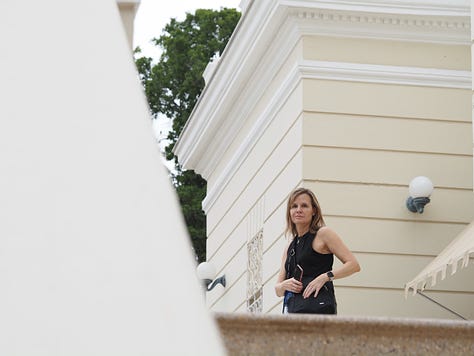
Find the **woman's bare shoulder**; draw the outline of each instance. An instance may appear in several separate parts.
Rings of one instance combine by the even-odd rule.
[[[327,226],[322,226],[318,231],[318,236],[323,239],[328,238],[334,237],[338,236],[336,232],[331,228]]]
[[[318,233],[319,234],[328,234],[335,233],[335,232],[331,227],[327,226],[323,226],[319,228]]]

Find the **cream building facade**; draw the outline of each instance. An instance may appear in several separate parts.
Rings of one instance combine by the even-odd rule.
[[[456,318],[450,312],[418,296],[404,296],[404,286],[474,219],[473,178],[470,3],[464,0],[390,0],[348,1],[244,0],[241,4],[242,18],[223,55],[210,64],[205,72],[206,86],[174,151],[185,169],[193,169],[207,180],[207,195],[202,205],[207,217],[207,258],[227,280],[226,289],[220,286],[207,293],[207,305],[214,311],[281,314],[281,299],[274,294],[274,286],[283,251],[287,241],[284,235],[286,200],[290,191],[299,186],[311,187],[317,195],[327,224],[337,231],[357,257],[363,269],[359,274],[335,282],[339,315],[445,318]],[[426,291],[430,296],[470,319],[474,318],[474,279],[472,264]],[[405,206],[410,179],[420,175],[428,176],[436,187],[423,214],[411,213]]]

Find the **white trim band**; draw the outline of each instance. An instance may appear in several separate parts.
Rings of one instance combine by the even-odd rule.
[[[339,62],[315,61],[301,61],[298,66],[300,72],[304,78],[345,81],[375,83],[398,85],[466,89],[471,89],[471,72],[467,71],[414,67],[363,64]]]

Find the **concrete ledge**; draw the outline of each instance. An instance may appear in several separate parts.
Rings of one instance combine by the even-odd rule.
[[[230,355],[372,355],[474,355],[474,322],[437,319],[409,319],[349,317],[317,315],[272,315],[226,314],[217,313],[215,317],[225,344]]]

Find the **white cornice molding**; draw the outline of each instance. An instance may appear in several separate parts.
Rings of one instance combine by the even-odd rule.
[[[458,17],[469,16],[470,12],[470,0],[367,0],[363,1],[345,0],[282,0],[279,4],[294,8],[315,8],[327,10],[384,14],[426,16],[438,16]]]
[[[207,147],[208,156],[206,160],[199,160],[194,168],[201,173],[206,179],[211,173],[214,168],[220,162],[222,155],[233,140],[236,134],[245,123],[246,119],[257,104],[270,84],[274,76],[290,53],[299,36],[296,30],[287,25],[282,27],[282,31],[289,35],[281,40],[278,46],[273,46],[268,49],[265,55],[253,71],[259,75],[252,75],[245,83],[243,89],[238,92],[238,102],[243,104],[235,106],[228,114],[229,120],[225,120],[216,132],[219,139],[212,140]],[[251,88],[250,90],[244,90],[244,87]]]
[[[251,2],[254,0],[241,0],[239,4],[239,8],[240,8],[242,13],[245,13],[251,4]]]
[[[302,78],[307,79],[317,79],[358,82],[375,83],[397,85],[465,89],[471,89],[471,71],[450,70],[431,68],[379,65],[337,62],[317,61],[301,61],[298,66]]]
[[[207,179],[208,175],[203,165],[208,166],[209,154],[217,154],[208,148],[215,139],[221,141],[222,134],[228,132],[221,127],[240,124],[238,123],[229,123],[230,111],[235,110],[234,102],[242,102],[239,98],[249,79],[253,75],[254,68],[258,66],[260,60],[265,54],[265,49],[273,40],[272,36],[278,31],[278,27],[284,22],[285,11],[276,5],[275,0],[251,1],[247,10],[252,12],[251,16],[247,13],[242,17],[235,30],[214,71],[208,78],[209,82],[205,87],[174,149],[180,163],[185,169],[193,169]]]
[[[470,18],[467,14],[457,17],[442,17],[399,14],[373,13],[357,13],[346,11],[339,11],[320,9],[307,9],[295,8],[289,11],[289,17],[298,23],[301,34],[368,38],[372,39],[389,40],[414,41],[428,43],[459,44],[468,45],[470,41]]]

